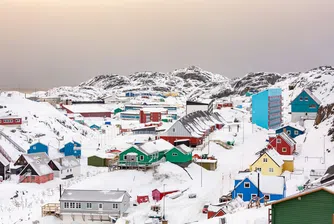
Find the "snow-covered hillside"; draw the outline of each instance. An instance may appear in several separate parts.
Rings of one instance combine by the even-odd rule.
[[[79,124],[71,120],[48,103],[39,103],[25,99],[21,94],[15,93],[14,92],[10,98],[4,93],[0,95],[0,104],[3,108],[0,109],[0,116],[17,116],[23,119],[23,123],[20,128],[2,126],[1,131],[11,138],[16,143],[22,147],[24,151],[28,150],[30,145],[39,141],[49,146],[50,150],[50,157],[58,157],[58,149],[66,143],[73,140],[84,143],[89,142],[91,146],[97,134],[87,127]],[[23,152],[18,152],[10,142],[4,138],[0,138],[0,145],[7,150],[14,161],[17,157]]]
[[[122,76],[114,74],[97,76],[75,87],[61,87],[52,89],[48,91],[33,93],[34,96],[58,96],[75,100],[94,99],[98,99],[111,94],[124,94],[125,91],[145,91],[166,92],[175,91],[189,98],[219,98],[238,95],[243,95],[250,90],[261,90],[273,86],[286,86],[287,82],[291,87],[295,87],[294,96],[303,88],[311,88],[315,95],[325,104],[334,103],[334,68],[330,66],[322,66],[310,70],[306,72],[279,74],[279,73],[262,72],[250,73],[241,78],[230,79],[222,75],[209,72],[195,66],[191,66],[187,68],[177,69],[169,73],[151,72],[138,72],[128,76]]]

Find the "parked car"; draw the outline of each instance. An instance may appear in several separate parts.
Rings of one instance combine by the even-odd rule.
[[[188,194],[188,196],[191,200],[191,198],[196,198],[197,196],[197,195],[193,193],[189,193],[191,194]]]
[[[203,213],[205,214],[209,212],[208,211],[209,204],[205,204],[203,207],[202,212]]]

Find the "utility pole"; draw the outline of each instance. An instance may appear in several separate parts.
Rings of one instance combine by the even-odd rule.
[[[244,127],[245,129],[244,122],[244,114],[243,117],[243,144],[244,142]]]
[[[201,166],[200,164],[201,168],[201,189],[203,185],[202,182],[202,174],[203,176],[202,171],[203,169],[202,164],[202,160],[201,162]]]
[[[325,164],[325,155],[326,151],[325,148],[325,136],[327,135],[322,135],[324,136],[323,143],[323,164]]]
[[[163,220],[165,220],[165,195],[163,198]],[[167,184],[163,184],[163,190],[165,193],[165,185]]]

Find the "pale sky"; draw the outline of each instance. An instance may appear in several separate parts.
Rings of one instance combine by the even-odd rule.
[[[228,77],[244,76],[247,72],[267,71],[284,73],[290,71],[304,71],[322,65],[334,65],[334,0],[127,0],[0,0],[0,88],[46,88],[64,85],[75,85],[97,75],[114,73],[126,76],[137,71],[154,71],[167,72],[179,68],[195,65],[212,72],[222,74]]]

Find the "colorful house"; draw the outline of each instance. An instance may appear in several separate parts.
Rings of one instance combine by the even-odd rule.
[[[269,136],[269,138],[267,148],[270,149],[274,149],[281,155],[291,155],[295,152],[296,148],[296,142],[286,134],[283,131],[282,133]]]
[[[292,155],[280,155],[276,150],[270,149],[272,150],[264,149],[260,155],[250,167],[250,171],[257,171],[261,173],[263,175],[268,175],[277,176],[281,175],[284,171],[288,171],[293,172],[294,170],[294,156]]]
[[[166,161],[179,165],[183,167],[187,167],[192,161],[192,152],[193,150],[187,146],[183,144],[174,147],[165,153]]]
[[[268,129],[274,129],[280,127],[282,120],[282,90],[279,88],[275,88],[271,89],[268,89],[259,93],[252,95],[252,123],[263,128]]]
[[[153,200],[158,201],[159,201],[165,196],[169,194],[170,194],[180,191],[178,190],[174,190],[162,191],[158,189],[154,189],[153,191],[152,189],[152,196]]]
[[[220,217],[226,214],[226,213],[221,206],[217,206],[209,205],[208,209],[207,216],[208,219],[216,217]]]
[[[113,111],[114,115],[123,111],[121,108],[118,108],[114,109],[114,113]]]
[[[0,117],[0,125],[5,126],[20,126],[22,123],[22,118],[20,117],[9,115],[10,116]]]
[[[132,146],[128,149],[120,153],[119,158],[119,165],[123,167],[134,167],[147,166],[149,167],[157,163],[163,158],[166,151],[167,151],[174,147],[169,142],[162,140],[164,139],[160,139],[158,140],[149,142],[142,144]]]
[[[34,144],[30,146],[30,147],[27,152],[28,154],[37,153],[41,153],[43,152],[47,154],[48,156],[48,146],[43,144],[39,142],[38,142]]]
[[[285,178],[282,176],[269,176],[263,175],[258,172],[241,172],[236,176],[234,184],[234,188],[231,193],[233,199],[240,197],[243,201],[248,202],[252,198],[256,196],[260,197],[260,202],[264,204],[264,201],[272,201],[279,200],[285,197],[286,188],[285,183]]]
[[[67,179],[78,176],[81,174],[81,168],[79,160],[73,156],[64,156],[66,157],[62,157],[55,159],[50,160],[48,164],[53,171],[54,172],[54,176],[63,179]]]
[[[318,98],[313,95],[311,91],[307,89],[303,89],[301,93],[291,102],[291,120],[292,122],[296,122],[303,119],[308,119],[313,120],[316,118],[317,112],[321,103],[321,102]]]
[[[271,206],[271,210],[269,207],[268,223],[277,224],[289,224],[310,223],[325,224],[329,223],[333,223],[334,205],[334,192],[332,189],[325,187],[320,187],[314,189],[305,191],[301,193],[295,194],[285,198],[268,204],[267,206]]]
[[[48,156],[45,152],[40,152],[42,153],[22,154],[14,164],[15,166],[20,165],[24,166],[23,170],[19,173],[19,183],[36,183],[40,184],[54,179],[54,175],[53,171],[48,164],[50,162],[50,158]]]
[[[96,130],[100,130],[101,128],[101,127],[95,124],[94,124],[90,126],[90,129]]]
[[[281,157],[276,150],[267,150],[251,165],[250,166],[250,171],[257,171],[261,173],[263,175],[280,176],[283,172],[283,168],[284,162]]]
[[[81,144],[75,141],[71,142],[68,142],[68,143],[64,145],[64,147],[59,150],[62,154],[63,152],[65,156],[75,156],[76,158],[80,158],[81,156]]]
[[[217,169],[217,160],[215,159],[198,159],[194,160],[194,162],[195,163],[200,166],[206,169],[206,170],[210,170],[212,171]]]
[[[279,134],[283,132],[286,133],[289,137],[294,138],[305,133],[305,128],[295,125],[291,124],[290,125],[286,125],[280,128],[276,129],[276,134]]]
[[[116,163],[118,160],[118,153],[98,153],[98,154],[91,156],[87,158],[88,164],[89,166],[102,167],[108,167],[112,164]]]

